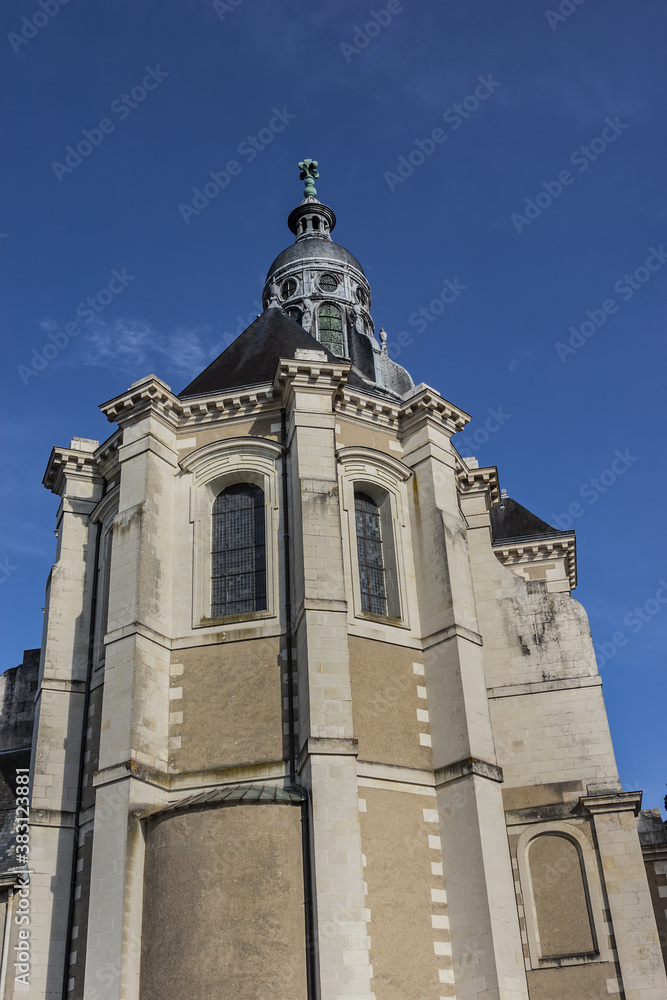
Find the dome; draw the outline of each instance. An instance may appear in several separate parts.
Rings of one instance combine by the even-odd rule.
[[[268,271],[267,278],[267,283],[273,274],[281,268],[299,261],[325,258],[338,263],[347,264],[355,268],[365,276],[363,269],[357,259],[344,247],[328,239],[323,239],[318,236],[299,240],[282,251],[273,262]]]

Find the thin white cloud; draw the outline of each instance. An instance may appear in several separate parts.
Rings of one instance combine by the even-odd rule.
[[[161,371],[181,377],[192,377],[206,367],[218,352],[218,345],[211,345],[207,328],[178,329],[169,333],[162,333],[151,324],[141,320],[131,319],[119,319],[109,323],[100,320],[86,328],[86,332],[78,343],[73,356],[73,363],[94,367],[107,367],[135,378],[145,370],[154,370],[159,375]]]

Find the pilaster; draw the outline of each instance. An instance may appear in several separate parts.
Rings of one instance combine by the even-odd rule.
[[[61,998],[67,951],[66,939],[83,716],[91,622],[91,604],[95,571],[96,529],[89,517],[102,494],[103,481],[93,456],[99,442],[74,437],[69,448],[53,448],[44,479],[44,485],[62,498],[57,515],[57,555],[47,586],[43,648],[36,702],[32,773],[31,832],[31,938],[34,948],[31,964],[31,997]]]
[[[371,988],[362,859],[347,629],[347,611],[335,447],[334,399],[344,384],[350,367],[310,361],[281,360],[276,377],[289,413],[288,435],[294,548],[294,607],[299,699],[299,778],[310,791],[312,810],[312,838],[321,1000],[371,997]]]
[[[123,436],[118,451],[120,470],[119,508],[114,527],[110,576],[104,690],[92,860],[85,995],[94,988],[96,1000],[135,1000],[139,995],[139,952],[143,890],[143,836],[136,814],[163,801],[162,793],[137,776],[153,770],[166,775],[168,764],[169,672],[172,627],[172,579],[174,477],[178,470],[175,430],[180,403],[165,384],[152,376],[132,386],[126,393],[102,406],[103,413],[120,424]]]
[[[618,792],[581,797],[580,802],[585,814],[592,816],[598,845],[603,876],[626,1000],[660,1000],[667,996],[667,980],[649,887],[636,825],[636,818],[641,806],[641,792]]]
[[[462,1000],[526,1000],[528,995],[501,793],[502,773],[496,762],[467,539],[467,526],[459,506],[455,455],[450,444],[451,435],[465,426],[469,417],[425,386],[417,386],[400,411],[403,462],[413,469],[411,515],[427,691],[443,861],[456,981],[456,996]]]

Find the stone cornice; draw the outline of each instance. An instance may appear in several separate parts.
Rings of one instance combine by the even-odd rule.
[[[667,844],[642,844],[641,847],[643,857],[646,862],[662,862],[667,861]]]
[[[64,496],[67,478],[101,482],[102,477],[96,461],[95,452],[55,446],[52,450],[43,479],[43,485],[57,495]]]
[[[400,404],[378,396],[345,386],[336,400],[335,410],[343,415],[395,430],[398,424]]]
[[[273,402],[278,406],[280,405],[280,394],[275,392],[269,383],[231,390],[202,397],[197,397],[181,400],[182,412],[180,423],[182,428],[195,424],[210,423],[220,418],[237,416],[252,412],[262,405]]]
[[[464,495],[475,493],[488,493],[490,505],[494,505],[500,501],[500,492],[497,468],[491,467],[471,469],[461,459],[457,464],[457,479],[459,492]]]
[[[636,817],[640,812],[643,792],[639,791],[632,791],[628,792],[613,792],[594,795],[581,796],[579,801],[583,810],[591,815],[628,811],[632,811]]]
[[[415,392],[400,404],[400,409],[399,413],[404,432],[414,430],[415,426],[426,420],[433,420],[438,426],[443,427],[451,434],[463,430],[472,417],[446,400],[425,384],[423,388],[417,385]]]
[[[184,413],[182,404],[165,383],[152,376],[145,380],[134,384],[124,393],[101,405],[100,408],[110,422],[116,422],[121,426],[150,412],[158,416],[172,427],[178,426],[178,418]]]
[[[275,391],[282,393],[283,398],[296,388],[302,391],[314,390],[320,392],[327,389],[332,391],[334,398],[342,391],[352,367],[349,363],[337,363],[325,361],[316,361],[304,359],[279,359],[273,386]]]
[[[100,468],[101,473],[107,481],[113,481],[117,475],[120,469],[119,456],[119,448],[122,443],[123,437],[122,429],[119,428],[104,442],[100,446],[95,453],[95,458]]]
[[[493,550],[498,559],[505,565],[510,567],[521,564],[532,564],[555,558],[564,558],[571,591],[576,588],[577,582],[576,557],[576,542],[574,534],[565,536],[536,536],[532,538],[525,538],[499,541],[493,544]]]

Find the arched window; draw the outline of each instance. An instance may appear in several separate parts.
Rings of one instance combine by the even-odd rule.
[[[227,487],[214,500],[212,518],[212,572],[211,617],[217,617],[261,611],[267,609],[266,575],[265,514],[263,490],[257,485],[242,483]]]
[[[336,356],[344,356],[344,345],[342,319],[341,310],[332,303],[325,303],[318,309],[318,338],[321,344]]]
[[[387,616],[387,596],[383,550],[381,515],[380,509],[373,499],[363,492],[355,492],[355,516],[362,611]]]

